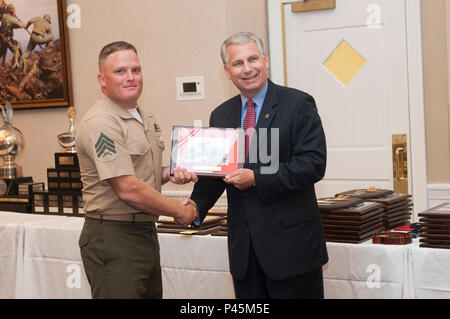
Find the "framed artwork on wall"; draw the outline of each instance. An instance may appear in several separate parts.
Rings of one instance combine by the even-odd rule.
[[[66,7],[66,0],[0,0],[0,105],[9,100],[15,109],[27,109],[61,107],[72,107],[73,101],[71,72]]]

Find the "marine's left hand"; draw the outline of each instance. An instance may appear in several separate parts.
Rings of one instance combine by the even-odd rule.
[[[196,183],[198,181],[198,177],[197,176],[194,172],[190,172],[186,169],[176,168],[174,171],[174,176],[169,176],[169,180],[173,183],[180,185],[186,184],[192,182]]]

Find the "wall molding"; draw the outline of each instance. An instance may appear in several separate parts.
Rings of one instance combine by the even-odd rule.
[[[450,184],[428,184],[427,186],[428,204],[428,208],[431,208],[443,203],[448,202],[450,202]]]
[[[408,71],[410,110],[409,114],[410,118],[410,160],[411,164],[412,190],[409,192],[413,194],[415,218],[419,212],[426,210],[429,205],[429,200],[427,197],[427,172],[426,147],[425,113],[424,96],[423,69],[422,38],[421,0],[409,0],[405,1],[407,34]]]

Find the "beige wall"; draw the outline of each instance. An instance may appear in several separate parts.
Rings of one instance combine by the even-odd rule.
[[[224,75],[219,55],[219,46],[228,35],[241,30],[252,31],[260,35],[268,47],[266,0],[191,0],[187,1],[109,0],[68,0],[68,4],[75,3],[81,6],[81,29],[74,29],[69,31],[72,62],[74,100],[78,121],[91,105],[99,94],[96,78],[98,53],[102,46],[112,41],[120,39],[128,40],[137,46],[144,69],[145,88],[140,102],[155,112],[161,126],[168,146],[172,124],[193,125],[194,120],[201,119],[207,125],[210,111],[217,105],[238,92]],[[450,0],[423,1],[423,45],[428,173],[428,183],[450,183],[450,123],[448,70],[450,35],[446,21],[450,21]],[[19,164],[23,166],[24,175],[33,176],[36,181],[46,181],[46,169],[54,166],[53,154],[61,150],[55,136],[68,130],[67,109],[16,110],[12,123],[24,133],[27,145]],[[175,77],[204,75],[206,97],[204,101],[177,102],[175,95]],[[168,166],[170,153],[167,149],[163,162]],[[180,189],[170,186],[169,189]]]
[[[448,69],[450,58],[448,47],[450,43],[450,32],[447,31],[449,27],[447,24],[450,18],[450,0],[427,0],[422,2],[423,38],[424,93],[425,105],[426,136],[427,146],[426,152],[427,154],[427,175],[429,184],[450,183],[450,125],[449,88],[449,74]]]
[[[164,133],[166,145],[170,145],[171,131],[173,125],[194,125],[194,120],[203,120],[204,124],[208,125],[209,115],[213,108],[237,92],[226,78],[221,65],[219,50],[221,44],[225,38],[237,31],[251,31],[260,35],[267,45],[267,16],[265,0],[197,0],[181,1],[169,0],[159,1],[137,0],[67,0],[68,4],[78,4],[81,8],[81,28],[69,31],[73,79],[74,102],[77,114],[76,121],[88,110],[99,94],[96,78],[98,53],[105,44],[117,40],[126,40],[136,45],[144,70],[144,91],[140,102],[154,112]],[[69,125],[66,116],[67,109],[54,109],[52,110],[30,110],[16,111],[12,123],[24,133],[27,146],[19,164],[23,166],[24,175],[33,176],[35,181],[46,181],[46,169],[54,166],[54,153],[61,150],[55,135],[67,131]],[[176,101],[175,77],[203,75],[205,80],[205,101]],[[164,164],[169,165],[170,146],[165,151]]]

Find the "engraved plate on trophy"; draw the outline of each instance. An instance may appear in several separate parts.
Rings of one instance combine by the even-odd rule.
[[[48,187],[54,189],[58,189],[58,183],[48,183]]]
[[[62,171],[60,172],[59,173],[59,177],[64,178],[70,178],[70,172],[66,171]]]
[[[58,178],[58,171],[54,169],[49,169],[51,168],[47,169],[47,174],[48,178]]]
[[[71,174],[71,178],[74,179],[80,179],[81,177],[81,173],[79,172],[72,172]]]
[[[74,165],[74,161],[73,157],[67,156],[60,156],[59,159],[58,165],[70,166]]]
[[[72,168],[79,169],[79,165],[78,158],[76,153],[55,153],[55,161],[56,167],[57,169],[64,168]]]

